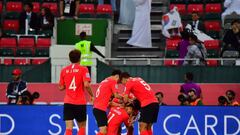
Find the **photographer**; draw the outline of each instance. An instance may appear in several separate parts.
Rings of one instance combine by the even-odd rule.
[[[218,105],[221,106],[225,106],[229,105],[229,101],[227,97],[228,96],[219,96],[218,99]]]
[[[189,99],[188,95],[187,95],[183,93],[178,96],[178,100],[180,101],[180,105],[182,106],[186,106],[190,105]]]
[[[18,102],[19,97],[23,95],[23,93],[27,91],[27,83],[25,81],[21,80],[22,71],[19,69],[14,69],[12,72],[12,74],[13,80],[8,84],[7,89],[7,93],[6,93],[8,100],[8,104],[17,104]]]
[[[236,100],[235,102],[235,97],[236,95],[234,91],[232,90],[227,90],[225,94],[226,94],[227,99],[228,99],[230,107],[231,106],[239,106],[239,104]]]
[[[191,89],[188,93],[190,105],[193,106],[199,106],[203,105],[203,103],[201,99],[202,98],[197,97],[196,92],[196,90],[195,89]]]

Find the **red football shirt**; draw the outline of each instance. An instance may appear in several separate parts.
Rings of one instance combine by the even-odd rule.
[[[117,135],[118,133],[119,128],[123,122],[124,123],[128,126],[129,124],[128,119],[129,121],[129,116],[124,108],[116,107],[112,107],[108,115],[108,128],[107,135]]]
[[[124,93],[128,95],[131,93],[133,93],[136,98],[140,101],[141,105],[141,107],[143,107],[152,103],[156,103],[158,102],[153,91],[149,85],[149,84],[146,83],[142,78],[138,77],[136,78],[130,78],[127,82],[125,86],[125,89]]]
[[[112,79],[112,78],[108,77],[110,78],[107,78],[101,82],[96,92],[96,98],[95,98],[93,107],[99,109],[103,111],[106,111],[108,106],[109,101],[113,93],[118,92],[118,88],[117,81]]]
[[[64,85],[66,89],[66,94],[64,99],[64,103],[74,104],[79,105],[84,105],[86,104],[86,100],[84,92],[84,81],[89,81],[91,80],[90,75],[87,68],[82,66],[79,64],[72,64],[62,69],[60,77],[59,85]]]

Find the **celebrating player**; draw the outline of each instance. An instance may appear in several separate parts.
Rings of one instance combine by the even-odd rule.
[[[139,100],[141,104],[140,115],[139,123],[140,129],[139,127],[140,135],[152,135],[153,133],[151,128],[153,123],[157,122],[159,107],[157,99],[155,97],[154,93],[151,88],[142,78],[138,77],[134,78],[130,76],[127,72],[125,72],[121,74],[121,81],[124,85],[125,83],[125,89],[124,102],[127,102],[128,100],[128,95],[131,93],[133,93],[135,97]]]
[[[108,121],[106,112],[108,107],[109,101],[112,95],[114,95],[114,97],[120,98],[122,97],[117,94],[118,90],[118,86],[117,83],[120,77],[121,71],[119,70],[114,70],[112,73],[112,75],[101,82],[96,92],[96,98],[93,105],[93,113],[96,119],[98,127],[99,127],[99,133],[98,131],[97,135],[106,135],[107,131],[107,121]]]
[[[78,135],[85,135],[86,119],[86,99],[84,93],[84,89],[86,89],[91,97],[92,101],[94,99],[92,91],[90,85],[90,76],[87,68],[80,65],[80,61],[81,53],[77,50],[71,50],[69,54],[69,58],[72,64],[69,65],[62,69],[60,77],[59,85],[59,89],[62,90],[66,89],[66,94],[64,100],[64,111],[63,109],[65,124],[66,122],[66,128],[65,135],[72,135],[73,121],[73,119],[76,119],[78,123],[79,128]]]

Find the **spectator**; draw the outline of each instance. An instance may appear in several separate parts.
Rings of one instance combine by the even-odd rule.
[[[230,14],[235,13],[239,15],[240,15],[240,7],[239,9],[240,5],[240,0],[225,0],[224,3],[224,7],[226,8],[224,12],[222,14],[222,20],[224,25],[225,16],[228,15],[232,15]]]
[[[235,102],[235,97],[236,95],[234,91],[233,90],[230,90],[226,91],[226,96],[228,99],[230,107],[231,106],[239,106],[239,104],[236,100]]]
[[[192,21],[190,22],[190,26],[191,25],[193,30],[196,29],[201,30],[199,31],[205,32],[205,28],[201,20],[200,21],[200,17],[198,13],[197,12],[193,12],[192,15]]]
[[[179,57],[179,58],[183,59],[186,55],[188,51],[187,49],[190,43],[189,42],[189,33],[187,29],[184,29],[181,33],[181,41],[178,46],[177,49],[178,49]],[[178,65],[182,65],[184,61],[182,60],[181,59],[178,63]]]
[[[64,20],[66,16],[69,17],[73,17],[74,19],[78,19],[78,12],[80,0],[60,0],[60,19]]]
[[[164,96],[162,92],[158,92],[156,93],[155,94],[156,99],[157,98],[159,105],[164,105],[162,106],[166,105],[168,105],[163,102],[163,98]]]
[[[130,26],[132,26],[134,21],[135,11],[135,6],[133,0],[121,0],[120,7],[120,12],[119,21],[117,21],[121,24],[124,24]]]
[[[18,101],[21,95],[22,97],[23,93],[27,91],[27,84],[25,80],[24,82],[21,78],[22,72],[20,69],[14,69],[12,72],[12,74],[13,80],[8,84],[7,89],[7,93],[6,93],[8,100],[8,104],[16,104],[20,101]]]
[[[223,51],[228,50],[233,50],[240,51],[240,25],[239,27],[240,23],[240,20],[234,20],[231,24],[231,29],[228,30],[224,36],[223,41],[225,44],[224,48],[223,46]]]
[[[180,93],[183,94],[188,95],[188,92],[192,89],[196,90],[196,96],[199,98],[203,97],[202,96],[201,89],[199,85],[193,82],[194,77],[193,73],[189,72],[188,72],[184,75],[185,83],[181,85],[180,89]]]
[[[117,8],[116,8],[116,0],[110,0],[110,3],[111,3],[112,9],[113,11],[117,11]],[[104,3],[104,0],[98,0],[98,3],[100,6],[101,4],[106,4]],[[105,0],[106,1],[106,0]],[[108,0],[109,1],[109,0]]]
[[[186,59],[183,64],[184,65],[205,65],[206,63],[205,59],[207,54],[207,52],[205,46],[200,43],[199,42],[197,36],[193,34],[190,34],[189,38],[189,42],[190,44],[187,49],[188,50],[186,55],[185,58]],[[199,59],[197,60],[187,60],[189,59]]]
[[[223,95],[225,96],[219,96],[218,99],[218,105],[221,106],[225,106],[229,105],[229,101],[227,96]]]
[[[135,13],[135,17],[133,27],[132,34],[131,38],[127,41],[127,44],[139,47],[146,48],[150,48],[152,47],[151,32],[150,16],[151,8],[151,0],[140,0],[138,1],[134,1],[135,3],[136,9]]]
[[[91,66],[93,64],[92,57],[92,52],[94,52],[101,56],[101,57],[105,58],[105,56],[98,51],[96,47],[95,47],[91,41],[86,40],[86,32],[81,32],[80,35],[80,39],[81,41],[75,44],[75,49],[79,50],[81,53],[81,65],[84,66]]]
[[[188,92],[188,94],[190,101],[190,105],[193,106],[199,106],[203,105],[202,99],[196,95],[196,91],[194,88],[192,89]]]
[[[32,12],[33,8],[33,7],[32,3],[28,2],[24,4],[24,11],[22,12],[21,13],[19,18],[20,30],[23,31],[25,30],[25,23],[26,19],[28,22],[30,32],[31,31],[38,30],[38,23],[39,25],[38,17],[36,13]]]
[[[48,8],[42,8],[41,11],[41,13],[39,17],[40,23],[40,30],[52,30],[54,25],[54,15],[52,14],[50,9]]]

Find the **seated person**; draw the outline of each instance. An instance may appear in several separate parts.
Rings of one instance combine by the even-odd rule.
[[[226,50],[233,50],[240,51],[240,20],[234,20],[231,24],[231,29],[228,30],[224,36],[223,41],[225,43],[225,47],[224,45],[222,52]]]
[[[195,29],[201,30],[199,31],[205,32],[205,28],[204,25],[200,19],[200,17],[198,13],[197,12],[193,12],[192,15],[192,21],[188,23],[192,26],[193,31]]]
[[[41,11],[41,15],[40,13],[39,20],[40,24],[39,27],[40,25],[40,30],[53,30],[54,22],[54,15],[52,14],[50,9],[48,8],[42,8]]]
[[[77,19],[78,17],[79,6],[80,0],[60,0],[60,5],[59,3],[60,7],[60,19],[63,19],[61,20],[65,19],[66,15],[68,17],[74,17],[72,18]]]
[[[229,105],[232,106],[239,106],[239,104],[236,100],[235,102],[235,97],[236,95],[234,91],[233,90],[230,90],[226,91],[226,96],[229,102]]]
[[[36,13],[32,12],[33,8],[33,7],[32,3],[28,2],[29,3],[25,3],[24,6],[24,10],[25,11],[21,12],[19,19],[20,30],[22,31],[25,30],[25,21],[28,20],[29,30],[31,31],[38,30],[38,17]]]
[[[163,102],[162,101],[164,96],[162,92],[159,92],[155,93],[155,95],[156,99],[157,98],[159,105],[168,105]]]
[[[19,99],[23,94],[23,93],[27,91],[27,84],[25,80],[24,82],[21,78],[22,72],[20,69],[14,69],[12,72],[13,80],[8,84],[7,89],[7,93],[6,93],[8,100],[8,104],[17,104]]]

